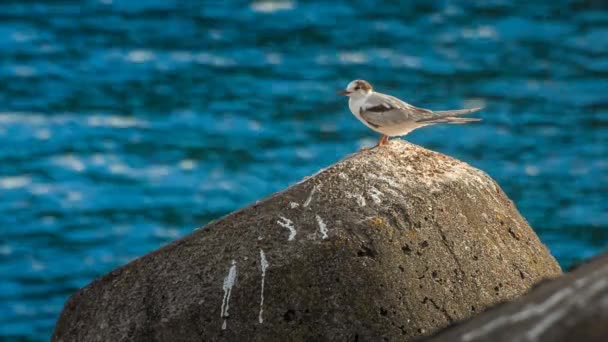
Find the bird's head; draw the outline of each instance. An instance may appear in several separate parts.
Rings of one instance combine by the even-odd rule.
[[[339,92],[340,95],[351,97],[362,97],[367,95],[373,91],[373,89],[370,83],[364,80],[355,80],[350,82],[347,86],[345,90]]]

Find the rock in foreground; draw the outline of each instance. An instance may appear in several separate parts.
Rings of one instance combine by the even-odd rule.
[[[548,342],[561,341],[570,341],[601,342],[608,341],[608,253],[557,279],[543,283],[528,294],[512,302],[498,306],[464,323],[447,329],[425,341],[432,342],[450,342],[455,341],[476,342],[491,341],[495,342],[526,341]]]
[[[486,174],[464,163],[402,141],[393,141],[389,146],[356,154],[288,189],[212,223],[95,281],[72,296],[67,302],[54,332],[53,341],[324,341],[349,341],[406,340],[435,331],[455,321],[464,319],[492,304],[517,297],[542,278],[558,276],[561,272],[557,263],[497,184]]]

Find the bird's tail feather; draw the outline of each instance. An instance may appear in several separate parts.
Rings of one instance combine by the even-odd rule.
[[[445,118],[441,118],[434,120],[433,120],[429,122],[436,123],[441,123],[458,124],[462,124],[472,122],[478,122],[483,120],[479,118],[469,118],[449,117],[443,117]]]
[[[483,119],[477,118],[467,118],[455,117],[457,116],[471,113],[476,112],[483,109],[481,106],[477,108],[463,109],[458,110],[436,111],[433,112],[434,116],[426,119],[420,120],[417,122],[438,123],[461,124],[465,123],[481,121]]]
[[[478,108],[473,108],[456,110],[438,111],[434,111],[434,113],[441,117],[455,116],[467,114],[479,111],[480,110],[484,108],[480,107],[476,107]]]

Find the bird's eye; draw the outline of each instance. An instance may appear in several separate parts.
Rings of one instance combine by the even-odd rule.
[[[360,88],[361,87],[357,86],[353,89],[355,90],[359,90]]]

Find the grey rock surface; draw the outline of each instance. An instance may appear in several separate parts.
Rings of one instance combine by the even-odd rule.
[[[470,320],[442,331],[434,337],[424,340],[430,342],[451,342],[455,341],[472,342],[491,341],[495,342],[530,341],[546,342],[567,341],[603,342],[608,341],[608,254],[605,254],[555,280],[544,282],[525,295],[512,302],[499,305]]]
[[[541,279],[560,275],[561,271],[557,263],[497,184],[485,173],[459,161],[397,139],[384,147],[357,153],[285,190],[211,223],[187,236],[107,274],[74,294],[67,302],[54,331],[53,341],[354,341],[407,340],[430,333],[475,314],[493,304],[519,296]]]

